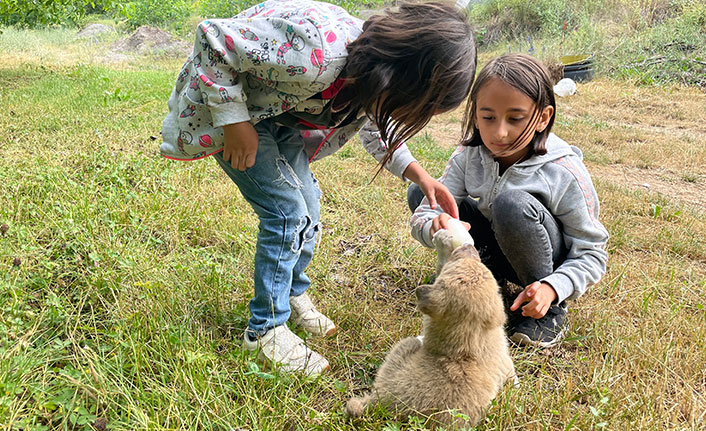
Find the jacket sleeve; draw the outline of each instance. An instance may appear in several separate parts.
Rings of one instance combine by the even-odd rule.
[[[466,153],[466,147],[460,145],[451,156],[439,181],[447,187],[454,197],[458,204],[469,195],[465,187]],[[411,231],[412,237],[428,248],[433,248],[430,231],[431,226],[433,219],[443,212],[439,206],[435,209],[430,208],[427,198],[425,197],[415,211],[410,220]]]
[[[176,90],[194,102],[207,105],[211,114],[214,128],[236,122],[248,121],[252,118],[246,105],[249,79],[261,84],[262,91],[280,92],[287,95],[282,101],[283,105],[269,110],[270,116],[274,116],[312,94],[312,88],[321,70],[311,66],[312,58],[322,55],[322,40],[315,25],[307,20],[300,20],[295,23],[282,18],[257,16],[250,18],[239,17],[203,21],[197,27],[194,51],[180,73]],[[309,38],[312,33],[318,36]]]
[[[575,299],[585,293],[588,287],[597,283],[606,272],[608,255],[605,249],[609,235],[604,226],[598,221],[599,211],[598,197],[587,170],[580,162],[577,163],[563,159],[557,163],[570,173],[571,177],[568,181],[565,173],[562,178],[546,179],[554,184],[551,213],[555,215],[562,225],[564,239],[568,252],[566,259],[554,272],[540,281],[546,282],[554,288],[558,296],[557,302]]]
[[[382,140],[378,128],[369,120],[358,132],[361,142],[367,152],[373,156],[378,162],[382,161],[388,149],[388,145]],[[385,168],[393,174],[404,180],[403,174],[410,163],[416,161],[404,143],[395,150],[391,159],[386,163]]]

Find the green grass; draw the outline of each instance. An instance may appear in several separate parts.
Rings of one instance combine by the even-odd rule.
[[[424,430],[425,417],[399,422],[380,408],[354,423],[341,413],[348,398],[369,388],[386,351],[401,337],[418,334],[422,318],[414,307],[414,289],[433,275],[436,256],[409,238],[404,184],[384,172],[370,184],[377,165],[355,142],[312,167],[323,189],[323,239],[308,273],[313,281],[312,296],[340,327],[336,338],[310,341],[333,364],[330,372],[317,379],[277,374],[256,365],[255,358],[240,350],[240,339],[247,324],[257,220],[250,208],[213,160],[171,162],[158,156],[159,132],[179,61],[145,59],[111,68],[89,59],[44,63],[36,56],[17,61],[19,46],[0,35],[0,46],[15,46],[12,59],[0,61],[0,224],[8,228],[0,237],[0,430],[88,430],[105,426],[112,430]],[[478,430],[701,430],[706,424],[706,255],[704,211],[670,198],[632,189],[622,182],[596,178],[604,223],[611,234],[609,270],[603,281],[570,308],[570,338],[558,349],[511,351],[522,383],[499,394]],[[591,135],[622,129],[612,121],[578,115],[557,123],[557,134],[583,133],[588,162],[601,162]],[[431,173],[440,174],[452,149],[427,132],[409,144]],[[681,163],[685,154],[678,148],[651,163]],[[639,152],[624,151],[622,163],[642,164]],[[621,142],[605,137],[605,152],[615,151]],[[689,184],[700,185],[703,177],[688,172]],[[654,98],[669,97],[655,89]],[[682,96],[668,100],[680,104]]]

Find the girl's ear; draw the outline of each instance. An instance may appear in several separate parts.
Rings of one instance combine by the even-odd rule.
[[[554,114],[554,106],[546,106],[540,114],[535,130],[539,133],[543,132],[546,128]]]

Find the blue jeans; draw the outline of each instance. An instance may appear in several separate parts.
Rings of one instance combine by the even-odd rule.
[[[309,167],[309,162],[304,150],[304,144],[297,130],[276,125],[273,121],[265,120],[255,126],[259,139],[255,165],[242,172],[231,167],[230,163],[224,161],[221,153],[214,155],[220,166],[233,181],[259,218],[259,226],[254,263],[254,296],[249,304],[251,316],[248,325],[249,332],[253,335],[262,335],[272,328],[284,324],[290,317],[289,297],[302,295],[310,285],[310,280],[304,272],[312,258],[319,230],[321,193],[316,180]]]
[[[561,225],[545,206],[531,194],[517,189],[498,193],[491,208],[491,219],[489,220],[480,212],[474,199],[467,197],[459,205],[459,218],[471,224],[470,232],[482,261],[491,271],[499,283],[506,280],[524,287],[551,274],[566,258],[567,252],[563,239]],[[408,190],[407,198],[410,210],[414,211],[424,197],[418,186],[411,184]]]

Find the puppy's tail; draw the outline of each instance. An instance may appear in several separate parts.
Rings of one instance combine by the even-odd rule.
[[[352,417],[356,418],[360,418],[363,414],[366,407],[370,401],[371,397],[368,395],[361,398],[351,398],[347,403],[345,409],[346,414]]]

